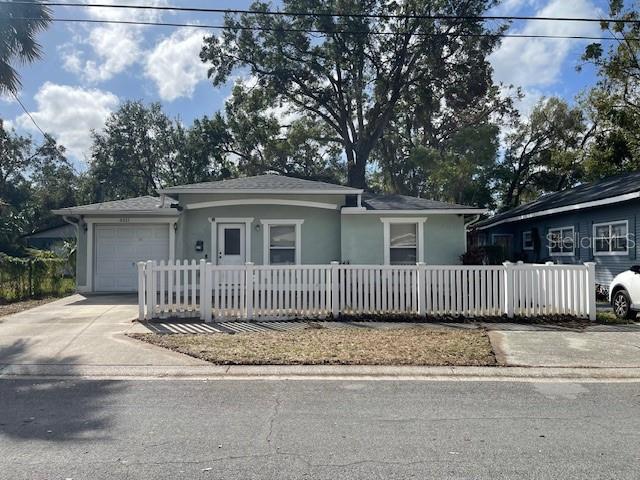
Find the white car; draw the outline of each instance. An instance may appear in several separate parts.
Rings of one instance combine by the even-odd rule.
[[[640,310],[640,265],[633,265],[630,269],[619,274],[612,281],[609,288],[609,300],[612,306],[614,313],[618,318],[633,319]]]

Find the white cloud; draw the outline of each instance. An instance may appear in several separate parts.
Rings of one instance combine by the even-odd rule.
[[[585,40],[561,39],[538,39],[504,38],[500,48],[490,56],[490,60],[495,72],[494,78],[498,81],[526,88],[547,86],[559,81],[563,65],[574,47],[586,44]],[[528,21],[521,29],[508,31],[514,33],[533,35],[596,36],[600,33],[598,25],[594,23],[547,21]],[[546,6],[535,13],[539,17],[596,17],[601,11],[589,0],[574,0],[570,2],[563,0],[550,0]]]
[[[83,159],[91,144],[90,131],[94,129],[98,130],[102,128],[107,117],[119,103],[118,97],[110,92],[94,89],[88,89],[45,82],[34,97],[38,108],[32,112],[32,116],[44,131],[55,136],[59,142],[66,147],[69,154],[78,159]],[[36,132],[36,128],[25,113],[16,118],[16,124],[25,129]]]
[[[144,54],[142,44],[144,40],[144,31],[147,27],[136,25],[107,24],[84,28],[82,34],[75,35],[72,41],[62,46],[61,51],[64,68],[69,71],[78,75],[89,83],[95,83],[109,80],[140,60]],[[119,21],[158,21],[161,17],[161,12],[150,10],[136,10],[113,8],[89,8],[87,10],[89,19]],[[167,0],[154,0],[146,4],[157,5],[165,5]],[[118,4],[126,3],[137,4],[136,0],[117,1]],[[116,3],[116,0],[108,0],[102,3]]]
[[[191,97],[197,84],[207,78],[207,66],[200,60],[199,55],[202,46],[203,38],[202,32],[192,29],[185,28],[176,31],[168,37],[159,42],[149,54],[145,63],[145,74],[155,82],[160,96],[163,100],[172,101],[179,97]]]

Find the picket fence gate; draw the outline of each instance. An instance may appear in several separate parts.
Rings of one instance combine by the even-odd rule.
[[[372,265],[343,265],[333,262],[329,265],[303,265],[265,266],[249,263],[238,266],[218,266],[205,261],[168,261],[138,263],[139,318],[197,317],[205,321],[240,320],[272,320],[302,318],[335,318],[341,315],[397,315],[442,316],[446,315],[527,317],[558,314],[595,319],[595,263],[573,265],[506,263],[496,266],[454,266],[417,264],[404,266]]]

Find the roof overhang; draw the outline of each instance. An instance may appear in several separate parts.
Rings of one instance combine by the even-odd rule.
[[[95,210],[79,209],[71,207],[71,208],[52,210],[52,213],[57,215],[72,216],[87,216],[89,215],[94,216],[98,215],[101,216],[128,216],[132,215],[155,216],[177,216],[181,213],[175,209],[166,209],[168,208],[153,210]]]
[[[157,194],[182,194],[190,193],[199,194],[276,194],[297,195],[301,194],[324,195],[356,195],[364,193],[363,189],[337,189],[333,190],[313,189],[228,189],[221,189],[191,188],[175,188],[158,189]]]
[[[640,198],[640,191],[603,199],[580,203],[549,209],[539,211],[528,214],[519,215],[502,219],[476,228],[479,230],[484,230],[501,224],[508,223],[530,219],[542,216],[550,215],[589,208],[598,207]]]
[[[479,214],[486,213],[488,209],[472,208],[462,208],[440,209],[424,209],[402,210],[386,210],[382,209],[378,210],[373,210],[357,207],[344,207],[341,211],[342,214],[351,215],[363,214],[378,215],[386,215],[390,214],[395,215],[421,215],[444,214]]]

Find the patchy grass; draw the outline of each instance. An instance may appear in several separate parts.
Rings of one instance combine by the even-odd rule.
[[[598,311],[596,315],[596,319],[597,323],[606,324],[629,324],[634,323],[635,320],[622,319],[615,316],[615,314],[611,311]]]
[[[7,304],[0,304],[0,317],[6,316],[33,308],[56,300],[66,295],[61,295],[63,296],[48,297],[37,299],[33,299],[15,302]]]
[[[244,333],[237,334],[183,335],[131,334],[134,338],[217,364],[230,365],[248,364],[259,365],[433,365],[455,366],[466,365],[480,366],[495,365],[496,361],[487,334],[482,331],[437,331],[414,327],[379,330],[333,329],[311,329],[292,332]]]

